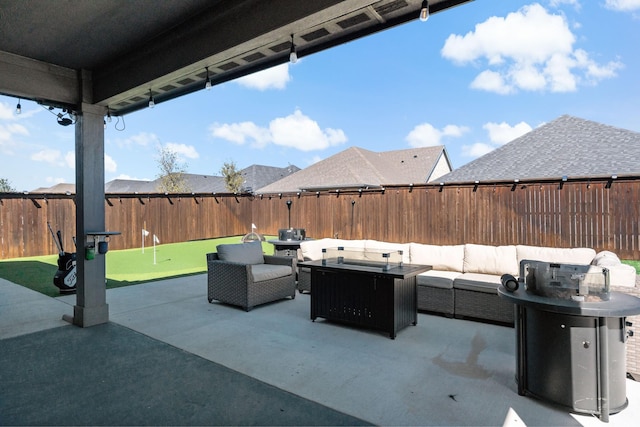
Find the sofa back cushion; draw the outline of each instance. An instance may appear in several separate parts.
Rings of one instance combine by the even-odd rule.
[[[431,265],[434,270],[449,271],[463,272],[464,251],[464,245],[444,245],[444,246],[415,243],[410,243],[410,258],[412,264]]]
[[[610,251],[600,251],[593,259],[591,264],[603,267],[615,267],[621,264],[619,257],[614,253]]]
[[[327,245],[331,245],[331,241],[336,239],[322,238],[323,239],[309,240],[305,240],[300,242],[300,248],[304,260],[317,260],[322,259],[322,248],[327,247]]]
[[[472,244],[466,244],[464,247],[464,273],[473,273],[499,275],[506,274],[518,275],[519,271],[519,265],[517,261],[517,256],[516,247],[512,245],[506,246],[496,246]]]
[[[261,242],[255,241],[257,242],[233,244],[221,244],[216,246],[217,253],[220,260],[245,264],[260,264],[264,263],[264,260]]]
[[[588,248],[558,248],[518,245],[516,246],[518,266],[522,260],[535,260],[549,262],[572,264],[591,264],[596,254],[595,250]]]
[[[410,263],[410,243],[393,243],[374,240],[365,240],[365,252],[370,253],[374,255],[374,257],[369,256],[366,258],[381,261],[383,259],[378,259],[377,255],[379,254],[379,251],[391,252],[398,251],[402,251],[402,262],[407,264]]]
[[[322,253],[322,248],[332,248],[343,247],[346,249],[364,249],[366,240],[348,240],[344,239],[322,238],[322,239],[300,241],[300,247],[303,259],[306,260],[320,260],[323,258]]]

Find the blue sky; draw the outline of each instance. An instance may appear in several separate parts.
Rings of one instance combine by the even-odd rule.
[[[454,169],[547,122],[566,114],[640,132],[640,0],[553,0],[536,2],[512,0],[480,0],[431,16],[427,22],[412,22],[245,78],[217,86],[125,116],[124,123],[113,120],[105,130],[105,179],[155,179],[159,172],[157,158],[161,147],[178,152],[189,173],[218,175],[223,163],[233,161],[241,169],[254,164],[284,167],[290,164],[303,168],[352,146],[379,151],[434,145],[445,145]],[[0,178],[6,178],[19,191],[74,182],[74,128],[58,126],[55,116],[34,102],[22,100],[22,114],[15,115],[16,98],[0,96]]]

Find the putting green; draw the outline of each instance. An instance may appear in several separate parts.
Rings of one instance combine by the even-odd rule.
[[[239,243],[242,236],[234,236],[225,238],[156,245],[155,250],[153,246],[144,247],[144,254],[141,248],[109,251],[106,255],[106,266],[107,288],[112,288],[131,285],[142,282],[192,274],[198,274],[206,272],[206,254],[215,251],[216,245],[227,243]],[[0,277],[50,296],[59,296],[59,289],[53,285],[53,277],[57,269],[57,255],[48,255],[4,260],[0,260]],[[266,254],[273,254],[273,246],[265,241],[261,243]],[[267,240],[273,238],[264,236]]]

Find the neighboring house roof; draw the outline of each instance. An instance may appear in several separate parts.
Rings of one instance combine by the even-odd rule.
[[[279,192],[311,190],[326,188],[361,188],[395,184],[423,183],[433,179],[434,172],[444,170],[440,174],[450,171],[451,167],[444,146],[429,147],[381,152],[375,152],[357,147],[351,147],[282,179],[259,189],[256,193],[272,193]]]
[[[240,171],[245,178],[244,187],[245,191],[251,192],[253,188],[258,188],[264,186],[300,170],[297,166],[291,165],[283,168],[259,165],[252,165]],[[105,193],[154,193],[159,191],[160,182],[160,178],[152,181],[138,180],[115,179],[105,184]],[[186,185],[190,192],[201,193],[215,192],[220,193],[227,192],[224,177],[220,176],[183,173],[184,177],[186,181]],[[47,188],[39,188],[31,192],[36,193],[75,193],[75,184],[67,184],[63,183]]]
[[[153,181],[133,180],[119,179],[115,179],[110,181],[105,184],[105,193],[146,193],[156,191],[155,187],[155,183]]]
[[[205,175],[182,173],[185,180],[185,185],[188,190],[189,191],[197,193],[218,192],[222,193],[227,191],[226,188],[224,178],[219,176]],[[154,191],[158,191],[161,182],[160,177],[154,181]]]
[[[290,165],[284,168],[260,165],[252,165],[240,171],[244,178],[243,189],[247,192],[252,192],[256,189],[261,188],[285,177],[301,170],[300,168],[294,165]]]
[[[34,193],[54,193],[59,194],[70,193],[75,194],[75,184],[60,183],[50,187],[46,188],[44,187],[40,187],[30,192]]]
[[[161,184],[161,179],[159,178],[152,181],[135,180],[115,179],[105,184],[105,193],[151,193],[158,192]],[[206,175],[183,173],[187,189],[191,192],[201,193],[212,192],[225,192],[225,186],[223,177]]]
[[[631,174],[640,174],[640,133],[566,115],[551,121],[440,178],[439,182],[464,182],[525,179],[537,179],[571,177],[589,177]]]

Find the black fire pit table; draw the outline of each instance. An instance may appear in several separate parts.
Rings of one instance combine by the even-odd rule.
[[[402,251],[381,251],[354,249],[340,247],[336,248],[323,249],[323,260],[301,262],[297,265],[311,269],[311,321],[318,317],[383,331],[388,333],[391,339],[395,339],[398,331],[411,324],[417,325],[417,294],[416,275],[431,270],[431,266],[412,264],[403,264],[402,259]]]
[[[609,292],[607,287],[606,298],[602,299],[578,296],[578,289],[571,298],[557,298],[537,294],[527,289],[525,282],[506,282],[503,275],[503,284],[498,289],[499,295],[515,304],[516,347],[517,351],[516,376],[519,394],[531,396],[569,408],[572,412],[596,415],[604,422],[608,422],[609,415],[622,411],[628,404],[626,393],[626,346],[627,334],[625,317],[640,314],[640,299],[623,293]],[[548,282],[557,289],[561,288],[557,277]],[[539,277],[537,283],[538,288],[545,283]],[[521,265],[521,279],[524,272]]]

